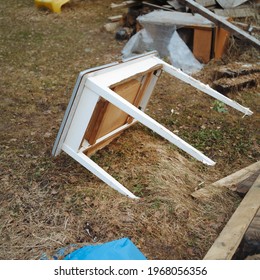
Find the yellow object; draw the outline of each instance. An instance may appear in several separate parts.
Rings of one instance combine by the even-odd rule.
[[[70,1],[71,0],[34,0],[36,7],[46,7],[52,11],[52,12],[59,13],[61,12],[61,6]]]

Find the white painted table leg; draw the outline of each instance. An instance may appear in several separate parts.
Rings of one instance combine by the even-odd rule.
[[[101,96],[117,107],[125,112],[137,120],[141,123],[149,128],[178,147],[186,152],[198,160],[208,165],[213,165],[216,163],[207,157],[202,153],[170,131],[140,110],[120,96],[110,89],[105,86],[96,83],[94,77],[92,77],[87,80],[86,85],[88,88],[96,92]]]
[[[108,185],[119,192],[120,193],[131,198],[133,198],[137,199],[138,197],[136,196],[116,180],[103,169],[93,161],[87,156],[81,152],[76,152],[69,147],[65,143],[62,147],[63,152],[64,151],[73,158],[77,161],[83,166],[99,178]]]

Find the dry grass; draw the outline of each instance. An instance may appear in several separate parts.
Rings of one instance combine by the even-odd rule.
[[[71,244],[83,245],[88,243],[109,241],[121,237],[131,237],[133,241],[149,259],[201,259],[238,205],[239,197],[225,189],[207,201],[194,200],[190,195],[195,189],[231,173],[259,159],[259,141],[256,130],[259,126],[259,88],[242,91],[231,97],[252,109],[255,113],[252,117],[241,119],[241,114],[230,109],[228,114],[218,113],[211,109],[212,99],[169,77],[162,76],[147,112],[218,162],[215,168],[208,168],[195,161],[141,125],[136,125],[124,133],[121,137],[93,156],[94,160],[142,199],[130,200],[111,189],[65,154],[52,159],[51,150],[77,75],[82,70],[119,59],[123,44],[115,41],[113,35],[101,31],[102,26],[113,13],[108,7],[111,1],[73,1],[63,9],[59,16],[44,10],[35,9],[31,0],[17,1],[0,1],[0,58],[1,64],[0,87],[1,98],[0,175],[0,259],[39,259],[44,252],[50,257],[56,249]],[[198,76],[203,82],[210,83],[214,80],[214,69],[225,63],[225,59],[221,62],[211,62]],[[244,61],[256,61],[260,56],[249,48],[246,56],[242,48],[237,50],[236,59]],[[86,231],[87,222],[94,233],[90,236]]]

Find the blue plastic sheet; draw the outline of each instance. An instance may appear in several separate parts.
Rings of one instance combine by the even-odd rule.
[[[67,255],[63,260],[146,260],[146,258],[141,252],[133,243],[129,238],[124,238],[117,240],[99,245],[93,245],[85,246]]]

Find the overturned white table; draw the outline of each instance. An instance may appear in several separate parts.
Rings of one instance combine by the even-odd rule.
[[[185,82],[207,94],[240,111],[247,116],[253,114],[249,109],[228,98],[204,84],[158,58],[156,53],[153,52],[126,60],[83,71],[79,75],[57,136],[52,153],[56,157],[62,150],[65,152],[94,174],[108,185],[121,193],[132,198],[137,198],[136,196],[110,175],[91,159],[90,155],[105,146],[126,129],[138,121],[192,156],[207,165],[213,165],[216,163],[163,126],[148,115],[144,113],[156,83],[161,73],[165,72]]]

